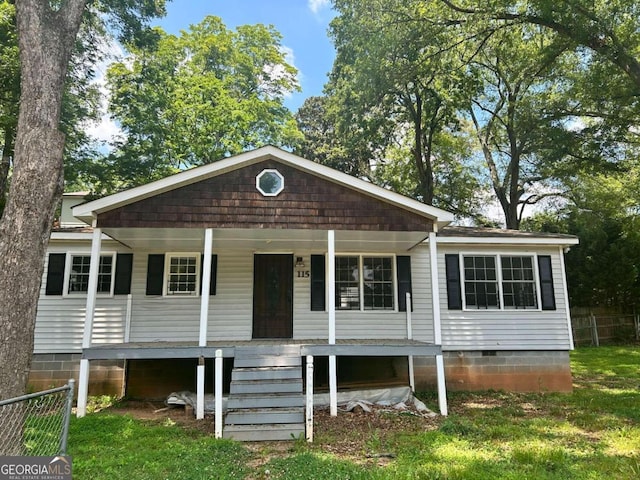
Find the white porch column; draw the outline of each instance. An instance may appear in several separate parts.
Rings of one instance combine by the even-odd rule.
[[[328,301],[328,338],[329,344],[335,344],[335,231],[331,230],[328,233],[328,250],[327,267]]]
[[[209,298],[211,271],[211,260],[213,237],[213,230],[208,227],[205,231],[201,286],[201,303],[200,314],[199,337],[199,347],[205,347],[207,343],[207,335],[209,304]],[[204,410],[205,368],[204,358],[202,356],[197,367],[196,400],[196,419],[204,419]]]
[[[201,301],[200,318],[199,341],[199,346],[202,347],[206,346],[207,342],[207,333],[209,306],[209,297],[211,274],[211,261],[213,238],[213,231],[210,227],[205,230],[204,248],[204,252],[201,285]]]
[[[412,308],[411,293],[406,291],[405,301],[406,309],[407,339],[412,341]],[[411,391],[415,393],[415,385],[414,362],[413,355],[409,355],[408,358],[409,378],[409,382]]]
[[[214,421],[215,425],[215,438],[222,438],[223,434],[223,353],[221,349],[217,349],[215,353],[215,374],[214,391],[215,413]]]
[[[90,264],[85,315],[85,320],[82,345],[83,349],[91,347],[92,329],[95,312],[99,268],[101,244],[101,229],[96,227],[94,222],[91,251]],[[77,417],[81,417],[85,416],[88,393],[89,373],[89,361],[81,358],[78,387],[77,412]]]
[[[308,442],[313,442],[313,405],[314,387],[313,383],[314,379],[314,357],[311,355],[307,355],[306,360],[306,412],[305,416],[306,424],[306,438]]]
[[[204,400],[205,376],[205,370],[204,357],[200,356],[198,362],[197,368],[196,385],[196,419],[200,420],[204,419],[204,413],[205,409]]]
[[[328,341],[331,345],[335,344],[336,339],[335,314],[335,231],[329,229],[328,234],[328,250],[327,275],[326,275],[328,286]],[[337,416],[337,384],[336,355],[329,355],[329,382],[330,404],[330,416]]]
[[[440,303],[438,265],[437,253],[436,232],[429,232],[429,248],[431,277],[432,297],[432,307],[434,330],[434,343],[441,346],[442,344]],[[436,357],[436,365],[438,392],[438,401],[441,414],[445,416],[448,415],[448,409],[446,395],[446,388],[443,355],[439,353]]]

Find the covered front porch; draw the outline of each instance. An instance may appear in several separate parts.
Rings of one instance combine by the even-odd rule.
[[[396,356],[409,358],[409,378],[414,386],[411,356],[433,356],[438,366],[440,409],[446,415],[446,398],[440,336],[435,235],[417,232],[378,232],[367,235],[362,232],[215,229],[166,229],[163,234],[145,229],[106,229],[109,235],[133,247],[133,256],[144,261],[148,252],[184,250],[202,252],[201,292],[210,291],[215,263],[205,260],[217,252],[219,267],[232,257],[242,259],[244,274],[234,272],[234,282],[244,284],[248,297],[229,301],[226,289],[226,268],[217,273],[217,296],[150,296],[133,289],[128,299],[121,342],[105,344],[94,343],[93,324],[98,296],[94,291],[94,265],[100,257],[103,229],[94,228],[79,390],[78,414],[83,416],[86,400],[90,360],[199,358],[212,360],[219,349],[223,358],[234,358],[237,347],[255,347],[267,345],[291,345],[299,349],[298,357],[319,356],[328,358],[328,383],[332,404],[332,414],[336,412],[337,373],[336,357],[377,357]],[[410,287],[401,295],[400,285],[393,289],[392,309],[377,311],[348,310],[340,308],[341,295],[336,290],[336,257],[354,252],[410,252],[413,248],[423,244],[424,236],[428,237],[428,278],[423,278],[415,299],[411,297]],[[267,311],[268,303],[256,297],[261,279],[273,278],[273,271],[259,274],[257,258],[283,257],[289,259],[276,285],[271,286],[277,300],[275,310]],[[322,252],[322,268],[326,275],[319,301],[307,293],[315,281],[309,277],[310,252]],[[419,304],[420,342],[414,339],[414,304]],[[160,316],[177,325],[168,331],[157,327]],[[273,330],[282,323],[283,314],[290,327],[286,330]],[[309,304],[320,303],[318,311],[303,311]],[[226,316],[232,316],[234,330],[224,329],[230,322]],[[296,265],[301,257],[304,265]]]
[[[279,150],[267,147],[75,207],[73,215],[93,226],[78,400],[78,416],[85,413],[90,360],[102,358],[198,358],[198,385],[204,384],[206,359],[234,358],[234,369],[241,363],[240,356],[276,360],[282,350],[292,359],[307,358],[306,366],[313,365],[313,357],[326,357],[332,416],[337,414],[337,356],[435,356],[441,413],[447,414],[441,334],[436,231],[454,218],[448,213]],[[93,338],[103,234],[128,248],[131,279],[123,338],[114,346],[94,346]]]

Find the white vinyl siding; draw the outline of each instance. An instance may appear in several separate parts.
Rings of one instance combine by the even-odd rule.
[[[216,295],[209,298],[209,308],[207,336],[209,341],[250,340],[252,332],[253,298],[253,269],[254,257],[252,251],[232,251],[218,252],[214,250],[218,255],[217,278],[217,288]]]
[[[478,246],[472,248],[468,246],[438,245],[438,264],[440,283],[440,296],[443,348],[444,350],[568,350],[570,346],[569,334],[565,308],[567,300],[563,285],[559,247],[540,248],[506,247],[502,248]],[[556,305],[556,310],[523,309],[453,310],[447,309],[447,296],[445,270],[445,254],[458,254],[462,252],[466,255],[479,255],[528,256],[551,255]]]
[[[133,260],[131,293],[133,297],[130,336],[130,342],[153,342],[157,341],[174,342],[197,342],[199,333],[200,296],[146,296],[146,289],[148,253],[165,253],[163,252],[143,252],[135,251]]]
[[[136,252],[133,257],[132,278],[132,307],[129,342],[196,342],[199,334],[200,308],[201,296],[146,296],[146,281],[148,254],[161,252]],[[250,340],[252,333],[253,295],[253,251],[214,251],[218,255],[216,295],[209,296],[208,341]],[[43,282],[36,331],[36,352],[80,352],[84,325],[86,297],[69,297],[45,296]],[[406,312],[388,311],[337,311],[336,316],[336,335],[338,339],[406,339]],[[433,337],[429,267],[428,248],[417,247],[411,256],[413,299],[413,338],[432,343]],[[328,312],[310,311],[310,277],[296,274],[298,269],[294,269],[294,324],[293,339],[328,339]],[[127,301],[127,295],[117,295],[113,297],[98,298],[93,333],[93,343],[120,343],[124,341]],[[296,256],[303,256],[307,271],[310,267],[310,255],[317,252],[296,252]]]
[[[412,325],[413,339],[429,343],[434,343],[432,303],[431,274],[429,254],[429,249],[428,245],[422,245],[412,250],[411,254],[412,296],[413,309],[412,316]],[[404,311],[401,315],[405,315]]]
[[[336,339],[406,339],[407,335],[406,312],[388,311],[336,310]],[[429,342],[433,342],[433,331],[431,301],[431,291],[429,283],[428,247],[418,247],[411,253],[412,295],[414,309],[412,313],[413,339]],[[294,339],[328,339],[328,312],[310,311],[310,278],[299,278],[294,275]],[[305,253],[303,258],[306,265],[310,265],[310,253]],[[393,252],[399,255],[406,255],[406,252]],[[397,288],[395,280],[393,289]]]
[[[35,328],[34,353],[79,353],[82,349],[82,340],[84,329],[86,302],[86,295],[52,296],[45,295],[48,266],[48,254],[45,257],[45,262],[38,305],[38,310]],[[96,299],[96,306],[92,339],[93,344],[122,343],[124,339],[125,323],[127,304],[127,295],[107,296],[98,295]],[[65,247],[55,245],[50,248],[48,253],[64,253],[71,251],[79,255],[90,255],[90,241],[83,243],[75,243]]]
[[[505,255],[551,255],[556,305],[556,310],[448,310],[445,276],[444,255],[465,252],[481,255],[497,255],[497,248],[438,245],[438,266],[443,344],[444,350],[568,350],[569,340],[566,313],[566,296],[561,275],[560,249],[556,247],[530,249],[506,247],[499,252]],[[163,252],[138,252],[134,253],[132,281],[132,307],[130,342],[198,342],[201,297],[176,297],[146,296],[147,254]],[[251,340],[253,306],[253,252],[249,250],[219,251],[213,250],[218,256],[216,295],[209,296],[208,341]],[[45,296],[47,268],[45,264],[36,325],[35,353],[80,353],[84,324],[86,296]],[[336,339],[406,339],[406,313],[393,311],[336,311]],[[433,343],[433,333],[429,258],[427,245],[420,245],[411,251],[413,339]],[[328,339],[328,312],[310,311],[310,278],[294,269],[294,322],[293,339]],[[98,296],[93,333],[93,344],[124,342],[127,294],[110,297]],[[51,245],[50,252],[89,254],[90,242],[80,243]],[[324,252],[303,252],[296,250],[295,255],[302,256],[306,267],[300,270],[310,270],[310,255]],[[104,248],[113,251],[118,248],[106,242]],[[388,254],[407,255],[406,251]]]

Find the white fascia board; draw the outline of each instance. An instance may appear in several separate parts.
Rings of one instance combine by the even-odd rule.
[[[154,182],[74,207],[73,212],[74,216],[90,224],[96,214],[178,188],[252,164],[272,158],[335,183],[342,184],[368,195],[427,217],[435,221],[439,227],[445,226],[453,221],[454,217],[452,213],[422,203],[365,181],[303,158],[272,146],[266,146],[261,148],[217,161],[213,163],[185,171]]]
[[[59,240],[63,241],[67,240],[69,241],[84,240],[91,241],[92,237],[92,232],[52,232],[50,239],[53,240]],[[111,240],[113,239],[105,234],[101,235],[102,240]]]
[[[454,237],[437,237],[436,244],[456,244],[467,245],[471,244],[480,245],[532,245],[555,246],[569,246],[579,244],[579,238],[560,238],[538,237],[481,237],[471,236],[467,237],[459,236]]]

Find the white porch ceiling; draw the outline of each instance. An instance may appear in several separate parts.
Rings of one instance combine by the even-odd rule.
[[[327,230],[258,229],[233,229],[213,229],[213,251],[230,249],[251,250],[258,252],[295,252],[295,250],[304,250],[327,251]],[[104,228],[103,232],[123,244],[135,250],[154,251],[204,251],[204,229],[194,228],[185,229],[147,228]],[[336,252],[381,251],[407,251],[428,237],[428,232],[389,232],[367,231],[335,231]]]

